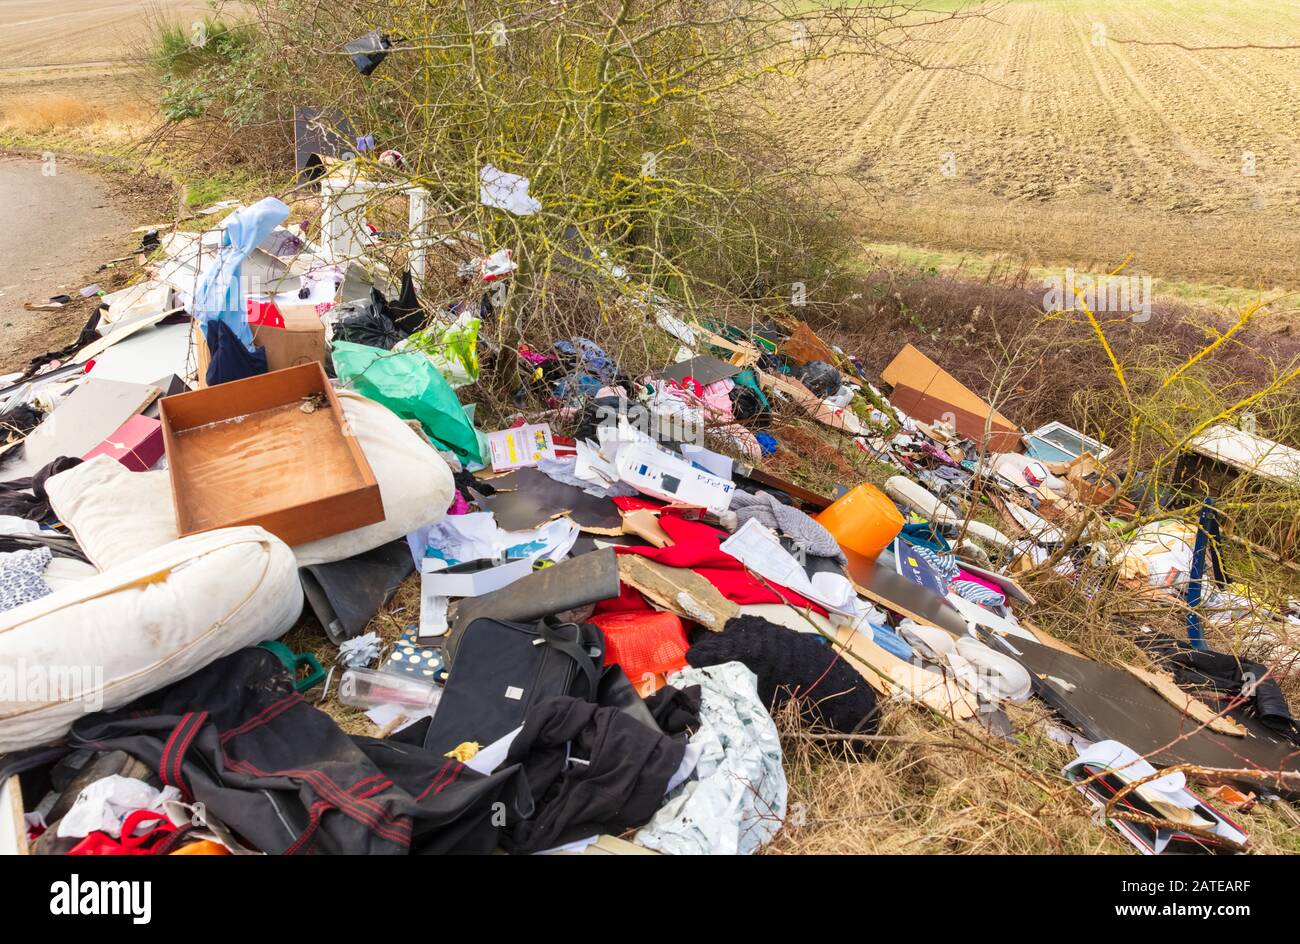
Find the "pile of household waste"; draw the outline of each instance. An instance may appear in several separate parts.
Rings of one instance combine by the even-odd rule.
[[[208,231],[145,234],[143,279],[105,296],[77,343],[0,382],[0,779],[0,844],[43,855],[471,852],[756,853],[779,834],[789,811],[781,725],[845,744],[864,763],[887,701],[999,738],[1016,737],[1007,705],[1040,698],[1079,757],[1061,772],[1141,851],[1240,851],[1249,842],[1239,818],[1259,798],[1295,796],[1299,731],[1270,667],[1207,649],[1199,629],[1183,639],[1149,632],[1139,642],[1167,671],[1127,670],[1091,659],[1031,623],[1034,598],[1016,576],[1046,562],[1068,578],[1086,561],[1116,567],[1131,585],[1223,615],[1247,592],[1209,565],[1205,531],[1169,521],[1130,527],[1125,516],[1146,499],[1118,496],[1100,443],[1059,424],[1027,434],[909,345],[879,379],[801,322],[756,329],[685,319],[652,293],[620,313],[671,339],[673,364],[633,377],[590,338],[565,338],[507,353],[524,389],[549,407],[486,431],[460,392],[480,378],[480,324],[493,313],[491,283],[511,276],[509,252],[469,261],[462,276],[483,293],[481,306],[425,312],[410,274],[382,280],[313,242],[278,199],[233,209]],[[847,482],[826,496],[771,473],[764,460],[784,449],[777,412],[797,412],[843,444],[892,467],[881,483]],[[1285,651],[1296,607],[1256,615],[1258,636]],[[374,629],[400,588],[419,583],[397,639]],[[329,640],[331,659],[292,649],[280,639],[307,624]],[[333,701],[366,712],[370,733],[349,733],[321,706]],[[1174,765],[1229,771],[1209,792]]]

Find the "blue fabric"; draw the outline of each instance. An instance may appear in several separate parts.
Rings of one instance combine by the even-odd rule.
[[[204,333],[209,352],[209,364],[205,376],[207,386],[212,387],[220,384],[266,373],[268,368],[265,350],[257,348],[250,352],[242,344],[225,321],[209,321]]]
[[[937,552],[946,552],[951,550],[949,543],[937,530],[932,527],[932,522],[926,522],[905,524],[899,534],[905,541],[913,546],[927,547]]]
[[[763,432],[756,432],[754,435],[760,447],[762,456],[768,456],[774,454],[778,448],[778,442],[774,437],[767,433]]]
[[[268,197],[251,206],[236,212],[225,222],[221,247],[215,259],[200,275],[192,306],[192,314],[206,334],[209,322],[218,321],[225,323],[248,352],[253,352],[255,348],[247,318],[241,272],[243,262],[289,214],[289,208],[277,198]]]
[[[910,645],[899,636],[889,627],[874,624],[870,624],[872,631],[873,641],[882,648],[901,659],[909,662],[913,657],[913,651]]]
[[[1001,607],[1005,602],[1005,595],[1000,592],[992,590],[975,581],[957,579],[952,582],[952,590],[964,599],[977,604],[992,607]]]

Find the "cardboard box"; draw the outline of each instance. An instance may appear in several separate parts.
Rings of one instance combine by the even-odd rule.
[[[275,316],[263,311],[261,323],[250,323],[255,345],[266,352],[269,371],[276,371],[315,362],[324,365],[327,352],[324,326],[313,305],[269,305]],[[206,387],[206,374],[209,362],[208,347],[196,320],[193,331],[197,355],[197,385],[201,388]]]
[[[129,419],[92,450],[84,455],[83,459],[88,460],[98,455],[109,455],[132,471],[146,471],[152,468],[164,454],[164,447],[161,422],[156,419],[137,414]]]
[[[164,398],[161,405],[162,428],[180,536],[226,527],[259,525],[293,546],[383,521],[384,512],[376,480],[354,436],[348,431],[343,412],[320,364],[313,363]]]

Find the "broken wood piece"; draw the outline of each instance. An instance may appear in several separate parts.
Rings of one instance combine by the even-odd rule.
[[[1127,664],[1121,664],[1123,668],[1153,689],[1172,705],[1186,715],[1199,723],[1204,724],[1217,733],[1239,737],[1245,737],[1248,732],[1240,723],[1225,715],[1220,715],[1203,702],[1179,688],[1171,676],[1166,673],[1157,672]]]
[[[633,554],[625,554],[618,557],[620,580],[641,592],[652,604],[714,631],[721,631],[728,620],[740,615],[740,608],[720,592],[706,579],[685,568],[670,567]]]
[[[836,643],[869,669],[864,675],[868,682],[882,694],[891,696],[897,694],[919,703],[946,716],[959,720],[971,718],[978,713],[979,707],[977,698],[948,677],[902,660],[851,628],[843,628],[835,637]]]
[[[10,775],[0,786],[0,855],[29,855],[26,826],[19,778],[15,775]]]
[[[648,509],[635,509],[635,510],[623,512],[623,533],[637,536],[645,540],[655,547],[660,548],[671,546],[674,542],[661,525],[657,514]]]

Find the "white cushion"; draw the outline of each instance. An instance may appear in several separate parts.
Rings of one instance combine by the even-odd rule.
[[[293,553],[283,542],[258,527],[217,530],[180,539],[114,568],[0,615],[0,753],[48,743],[62,737],[79,717],[96,711],[113,710],[200,669],[216,659],[262,641],[277,638],[293,626],[302,609],[302,594]]]
[[[52,507],[63,524],[68,527],[89,560],[101,571],[137,558],[143,554],[176,540],[178,534],[167,471],[133,472],[109,455],[99,455],[47,480],[46,489]]]
[[[442,518],[453,499],[454,483],[451,471],[438,452],[390,410],[349,390],[336,391],[346,418],[378,482],[385,518],[382,522],[297,546],[293,550],[300,566],[343,560],[385,544]],[[88,557],[102,572],[176,539],[178,535],[168,472],[132,472],[108,456],[100,456],[48,479],[45,487],[54,511],[73,534]]]

